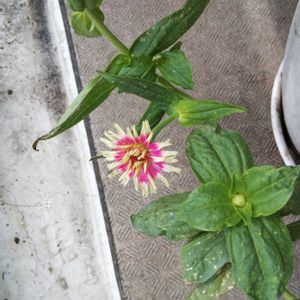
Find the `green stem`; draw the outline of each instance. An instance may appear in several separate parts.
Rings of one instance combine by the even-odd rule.
[[[129,51],[125,45],[113,34],[99,18],[97,13],[93,10],[86,10],[86,12],[91,21],[93,22],[95,26],[103,36],[113,44],[122,54],[129,55]]]
[[[286,289],[284,293],[283,292],[283,297],[287,300],[297,300],[298,298],[287,289]]]
[[[152,130],[153,134],[153,138],[155,138],[164,127],[165,127],[178,117],[179,116],[175,114],[173,115],[172,115],[164,119]]]

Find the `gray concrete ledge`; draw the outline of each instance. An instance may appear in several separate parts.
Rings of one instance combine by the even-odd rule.
[[[58,1],[1,1],[0,6],[5,15],[1,17],[1,71],[2,75],[1,88],[0,116],[2,123],[0,130],[1,144],[0,162],[1,166],[0,179],[0,298],[12,300],[31,299],[76,299],[116,299],[120,299],[113,266],[105,225],[92,164],[88,162],[90,155],[85,129],[83,123],[63,135],[52,140],[39,145],[40,152],[34,152],[31,147],[33,140],[53,127],[61,113],[78,92],[74,77]]]

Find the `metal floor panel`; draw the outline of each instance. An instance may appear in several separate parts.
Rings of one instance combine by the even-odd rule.
[[[297,1],[273,0],[212,0],[204,14],[193,28],[182,38],[183,48],[192,62],[195,87],[191,94],[197,98],[212,98],[227,101],[248,108],[248,113],[227,118],[222,124],[226,127],[239,131],[247,140],[258,164],[283,165],[273,137],[270,118],[270,103],[273,80],[282,58],[290,24]],[[159,239],[154,240],[135,232],[131,227],[129,217],[151,200],[167,194],[191,190],[196,186],[197,182],[190,169],[184,154],[185,138],[189,130],[181,128],[176,124],[172,124],[157,138],[163,140],[170,137],[174,148],[180,152],[179,159],[183,171],[180,176],[174,175],[168,177],[171,182],[171,189],[160,188],[158,194],[145,200],[131,188],[121,188],[116,179],[108,180],[105,164],[99,160],[99,167],[102,178],[107,208],[114,241],[124,298],[136,300],[143,299],[183,299],[190,290],[183,283],[179,257],[180,243],[174,243]],[[184,0],[106,0],[102,7],[105,13],[107,26],[129,47],[135,38],[158,20],[181,6]],[[148,103],[137,97],[114,92],[110,98],[90,116],[91,130],[97,151],[101,150],[100,136],[116,122],[124,127],[136,123]],[[79,72],[83,83],[87,83],[94,75],[96,71],[103,68],[117,52],[105,39],[89,39],[73,35],[79,66]],[[300,247],[298,242],[297,249],[298,256],[295,274],[291,283],[291,289],[300,295],[299,272],[300,265],[299,258]],[[243,299],[239,292],[234,291],[225,299]]]

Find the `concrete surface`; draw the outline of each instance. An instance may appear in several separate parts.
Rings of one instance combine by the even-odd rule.
[[[10,1],[0,0],[1,18],[0,30],[1,46],[1,88],[0,117],[1,121],[0,136],[1,140],[0,161],[0,299],[15,300],[49,299],[47,300],[120,299],[119,295],[94,173],[91,164],[87,161],[90,157],[87,139],[83,124],[50,142],[39,144],[40,152],[34,152],[31,147],[33,141],[52,127],[67,105],[76,95],[77,91],[65,37],[63,24],[57,1],[26,1],[18,0]]]
[[[228,118],[223,122],[224,126],[238,130],[247,140],[258,164],[283,165],[273,137],[270,118],[270,107],[271,91],[275,75],[282,59],[290,25],[298,0],[211,0],[210,5],[194,27],[181,39],[184,43],[183,47],[192,63],[195,87],[191,94],[199,98],[214,98],[245,106],[248,110],[248,114],[243,114]],[[135,300],[153,299],[166,300],[172,299],[179,300],[184,299],[189,290],[183,283],[179,257],[179,243],[173,243],[159,239],[154,240],[133,231],[128,218],[151,200],[161,196],[194,188],[197,183],[185,159],[184,148],[187,131],[174,123],[160,135],[158,139],[170,138],[174,144],[173,148],[180,151],[180,167],[184,170],[180,176],[169,176],[171,189],[160,188],[159,193],[148,199],[144,199],[130,187],[122,188],[116,180],[106,180],[106,165],[99,160],[99,169],[102,176],[107,207],[115,245],[116,257],[118,261],[124,298]],[[107,24],[112,30],[129,47],[133,40],[156,21],[182,5],[185,0],[106,0],[103,5]],[[106,102],[91,115],[91,125],[97,152],[102,149],[100,138],[105,130],[112,128],[115,121],[125,127],[137,121],[147,103],[135,96],[115,93]],[[80,74],[84,84],[93,77],[97,70],[101,70],[116,53],[113,47],[103,39],[88,39],[74,35]],[[297,257],[294,276],[291,282],[291,289],[300,296],[300,246],[298,241],[296,248]],[[244,299],[236,290],[224,298],[231,299]]]

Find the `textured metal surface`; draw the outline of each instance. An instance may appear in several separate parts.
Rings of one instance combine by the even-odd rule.
[[[270,102],[273,79],[281,61],[291,20],[297,1],[273,0],[213,0],[197,23],[182,39],[185,50],[193,65],[195,88],[192,94],[198,98],[214,98],[245,106],[249,113],[228,118],[223,122],[224,126],[238,130],[248,141],[258,164],[280,165],[282,163],[273,138],[270,119]],[[153,240],[132,230],[129,217],[151,200],[144,199],[131,188],[122,188],[116,180],[107,180],[105,165],[99,161],[116,249],[124,293],[127,299],[183,299],[189,290],[183,283],[178,255],[180,243],[172,243],[161,239]],[[183,4],[184,0],[106,0],[103,6],[107,24],[128,47],[137,35],[144,31],[157,20],[174,10]],[[97,150],[101,150],[100,138],[105,130],[112,127],[114,122],[127,126],[137,121],[147,103],[132,95],[119,94],[115,93],[99,108],[90,117],[92,130]],[[93,77],[96,71],[102,69],[116,52],[110,44],[103,39],[90,39],[74,36],[81,77],[84,83]],[[153,199],[170,193],[186,191],[195,187],[197,182],[190,170],[184,155],[185,138],[188,131],[173,124],[159,136],[162,140],[168,137],[173,141],[175,149],[180,151],[180,164],[183,169],[182,175],[169,177],[172,189],[161,188],[159,193]],[[299,268],[300,263],[298,257],[297,266],[291,285],[293,291],[300,293],[300,286],[296,279],[300,277]],[[226,299],[243,299],[237,291],[233,291]]]

